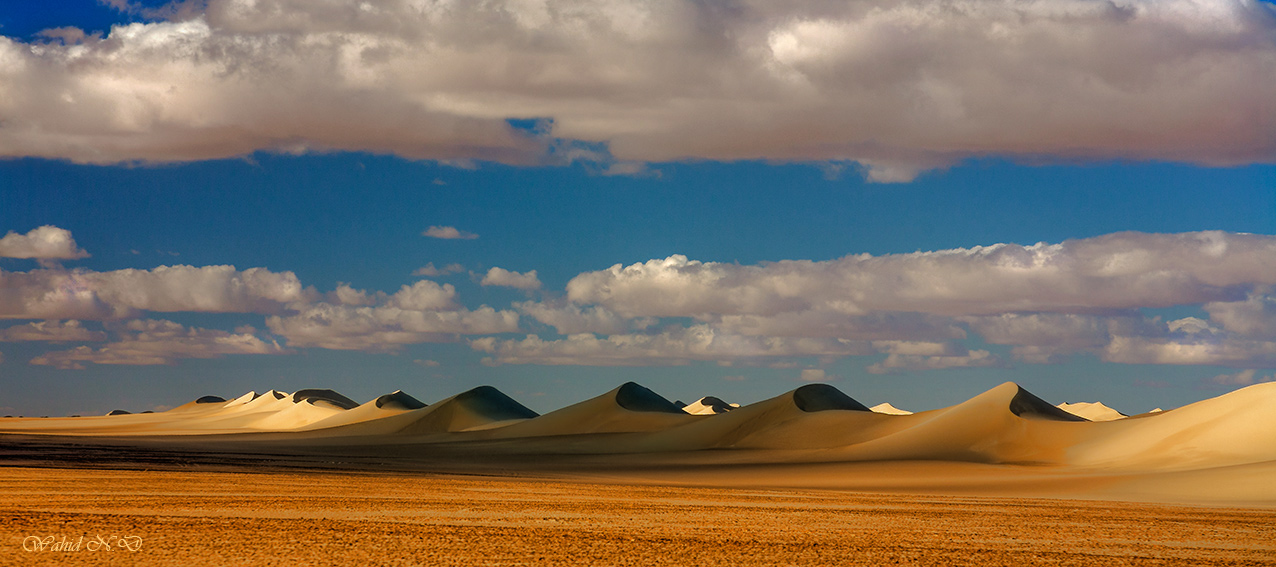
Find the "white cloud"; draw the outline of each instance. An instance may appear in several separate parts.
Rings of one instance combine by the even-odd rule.
[[[1216,331],[1203,333],[1171,332],[1161,337],[1132,336],[1114,336],[1101,352],[1101,358],[1108,362],[1136,364],[1209,365],[1240,367],[1276,367],[1276,341],[1253,340]]]
[[[24,235],[9,231],[0,241],[0,257],[11,258],[50,260],[69,260],[89,257],[88,253],[78,247],[70,231],[50,225],[35,228]]]
[[[371,307],[323,302],[296,306],[298,314],[269,317],[266,322],[272,332],[286,338],[290,347],[314,347],[339,350],[394,351],[406,344],[456,341],[458,335],[504,333],[518,331],[518,313],[506,310],[497,311],[486,305],[470,311],[457,304],[455,288],[450,285],[440,285],[430,280],[421,280],[410,286],[405,285],[395,294],[378,298],[380,303]]]
[[[655,321],[649,318],[637,319],[626,319],[598,306],[582,306],[559,300],[547,302],[537,302],[529,301],[513,303],[513,306],[521,312],[542,323],[552,326],[559,334],[566,335],[585,333],[616,334],[645,329]]]
[[[474,239],[479,238],[477,234],[459,230],[451,226],[431,226],[421,234],[424,236],[440,239]]]
[[[866,368],[868,372],[876,374],[883,374],[972,367],[1000,367],[1006,364],[998,357],[985,350],[973,350],[964,355],[948,356],[929,356],[898,354],[891,354],[885,359]]]
[[[363,306],[375,304],[380,299],[384,299],[384,294],[379,295],[376,293],[370,294],[364,290],[358,290],[343,282],[339,282],[337,288],[329,294],[329,300],[334,303],[345,305]]]
[[[85,328],[80,321],[70,320],[65,322],[53,321],[39,321],[0,329],[0,342],[36,341],[53,342],[79,342],[102,341],[107,339],[106,333]]]
[[[1013,358],[1030,363],[1057,363],[1082,352],[1112,363],[1263,365],[1272,360],[1273,347],[1265,339],[1269,288],[1276,280],[1276,236],[1206,232],[1180,234],[1121,233],[1054,244],[999,244],[975,248],[879,256],[858,255],[825,262],[787,261],[749,265],[696,262],[680,256],[581,274],[568,282],[566,299],[514,304],[522,313],[551,326],[567,338],[476,343],[475,347],[495,353],[495,362],[557,364],[679,364],[694,360],[775,365],[776,358],[806,356],[831,358],[884,352],[888,358],[870,367],[875,373],[1006,364],[988,350],[967,351],[960,343],[968,333],[989,344],[1010,346]],[[1166,322],[1140,314],[1139,309],[1205,304],[1212,320],[1189,317]],[[636,332],[661,323],[672,324],[657,333]],[[813,339],[803,348],[786,348],[798,339]]]
[[[542,284],[538,278],[536,270],[532,270],[525,273],[514,272],[497,267],[492,267],[481,280],[480,284],[484,286],[491,286],[508,287],[525,290],[533,290],[541,288]]]
[[[0,37],[0,86],[0,111],[0,155],[63,158],[86,163],[153,162],[224,158],[263,149],[285,152],[355,150],[462,164],[478,159],[532,164],[568,160],[547,137],[605,143],[617,170],[632,171],[631,163],[694,159],[858,162],[869,179],[898,182],[969,156],[1006,155],[1031,159],[1148,159],[1224,165],[1276,160],[1271,121],[1276,84],[1259,79],[1276,75],[1275,19],[1270,4],[1253,0],[998,1],[880,0],[846,3],[813,0],[719,3],[625,0],[450,2],[382,1],[210,0],[180,5],[173,20],[115,27],[106,38],[28,44]],[[528,132],[507,126],[506,117],[551,117],[547,132]]]
[[[913,312],[884,311],[859,314],[850,314],[822,308],[761,315],[743,314],[720,315],[700,313],[697,317],[711,321],[722,329],[741,334],[784,336],[829,336],[852,339],[875,340],[903,339],[924,340],[966,338],[966,332],[952,318]]]
[[[449,264],[441,268],[436,268],[432,262],[412,272],[413,276],[434,277],[463,272],[466,269],[461,264],[455,263]]]
[[[971,318],[969,323],[972,330],[990,344],[1013,345],[1050,346],[1064,347],[1074,350],[1101,347],[1109,340],[1109,317],[1063,313],[1005,313],[999,315]]]
[[[1090,313],[1242,299],[1255,285],[1276,285],[1276,237],[1215,232],[1175,234],[1120,233],[1053,244],[1000,244],[963,249],[876,256],[864,254],[823,262],[789,260],[753,266],[694,261],[680,255],[578,275],[567,284],[568,298],[576,303],[601,305],[622,316],[695,317],[709,319],[718,316],[790,317],[803,312],[825,313],[827,317],[889,312],[914,312],[945,316],[980,315],[1026,312]]]
[[[673,327],[654,334],[613,334],[602,338],[590,333],[575,334],[559,340],[545,340],[532,334],[521,340],[500,340],[489,337],[470,341],[471,347],[476,350],[493,354],[497,363],[516,364],[619,366],[680,365],[695,361],[707,361],[807,356],[839,357],[873,353],[871,345],[865,342],[809,338],[762,337],[733,335],[716,331],[707,325],[694,325],[690,327]]]
[[[290,352],[273,342],[267,342],[250,334],[235,334],[224,331],[185,327],[167,320],[131,320],[118,328],[119,339],[96,349],[84,345],[70,350],[48,352],[31,360],[30,364],[51,366],[63,369],[85,369],[84,363],[123,365],[151,365],[172,364],[181,359],[200,359],[219,358],[225,355],[252,354],[286,354]]]
[[[0,319],[80,319],[95,320],[131,318],[145,311],[163,312],[270,313],[281,311],[288,303],[307,300],[310,295],[292,272],[272,272],[263,268],[252,268],[240,271],[232,266],[162,266],[149,270],[130,269],[102,272],[79,270],[44,269],[27,272],[0,272]]]
[[[1276,297],[1263,293],[1252,293],[1246,300],[1234,302],[1217,302],[1205,304],[1204,308],[1209,314],[1210,320],[1220,323],[1224,329],[1246,336],[1265,338],[1276,338]]]

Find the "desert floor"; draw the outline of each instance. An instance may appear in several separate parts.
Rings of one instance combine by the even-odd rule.
[[[381,473],[157,471],[0,467],[0,565],[671,565],[714,564],[741,565],[1276,565],[1276,510],[1194,507],[1097,501],[871,494],[823,490],[680,487],[492,477]],[[23,551],[24,540],[31,535],[71,540],[137,536],[142,547],[68,551]]]

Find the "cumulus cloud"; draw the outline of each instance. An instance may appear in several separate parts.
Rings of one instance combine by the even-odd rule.
[[[809,311],[854,316],[877,312],[914,312],[948,316],[1033,312],[1089,313],[1242,299],[1255,285],[1276,284],[1276,236],[1211,232],[1173,234],[1120,233],[1053,244],[998,244],[971,248],[879,256],[857,255],[830,261],[783,261],[752,266],[694,261],[680,255],[578,275],[567,284],[568,298],[577,303],[602,305],[623,316],[683,316],[750,315],[766,317]]]
[[[311,296],[292,272],[272,272],[263,268],[252,268],[241,271],[232,266],[159,266],[150,270],[131,269],[102,272],[79,270],[44,269],[27,272],[0,272],[0,319],[78,319],[97,320],[131,318],[145,311],[161,312],[272,313],[282,311],[288,303],[307,300]]]
[[[440,239],[474,239],[479,238],[477,234],[459,230],[451,226],[431,226],[421,234],[424,236]]]
[[[868,372],[876,374],[887,374],[955,368],[980,367],[1000,367],[1006,365],[1001,359],[986,350],[973,350],[963,355],[941,356],[929,356],[902,354],[890,354],[885,359],[866,368]]]
[[[0,329],[0,342],[40,341],[47,342],[82,342],[103,341],[107,339],[106,333],[101,331],[95,331],[85,328],[80,321],[70,320],[65,322],[53,321],[39,321]]]
[[[924,340],[965,338],[968,334],[953,318],[914,312],[883,311],[853,315],[821,308],[761,315],[748,314],[740,315],[721,315],[714,313],[700,313],[695,316],[712,322],[722,329],[741,334],[769,336],[789,336],[834,337],[869,340],[880,339],[907,339]]]
[[[508,287],[525,290],[533,290],[541,288],[542,284],[538,278],[536,270],[532,270],[525,273],[521,273],[507,270],[497,267],[492,267],[481,280],[480,284],[484,286],[491,286]]]
[[[1137,364],[1209,365],[1240,367],[1276,367],[1276,341],[1249,338],[1220,329],[1199,318],[1191,317],[1168,322],[1162,335],[1114,336],[1101,352],[1101,359],[1110,362]]]
[[[1217,302],[1205,304],[1203,308],[1209,313],[1210,320],[1220,323],[1224,329],[1243,335],[1276,339],[1276,298],[1269,294],[1270,290],[1262,290],[1267,293],[1252,293],[1245,301],[1229,302]]]
[[[441,268],[436,268],[432,262],[412,272],[413,276],[434,277],[463,272],[466,269],[461,264],[455,263],[449,264]]]
[[[51,366],[62,369],[85,369],[85,363],[120,365],[161,365],[172,364],[181,359],[200,359],[219,358],[226,355],[253,354],[285,354],[289,352],[274,342],[266,342],[251,334],[238,334],[225,331],[186,327],[167,320],[133,320],[125,323],[117,329],[120,339],[95,349],[84,345],[70,350],[49,352],[32,359],[29,364]]]
[[[568,282],[566,298],[514,304],[520,312],[552,327],[567,338],[476,342],[475,347],[494,354],[496,362],[558,364],[679,364],[695,360],[779,365],[784,357],[819,356],[828,358],[877,353],[889,355],[869,368],[876,372],[1006,365],[1004,358],[988,350],[969,351],[961,344],[970,334],[988,344],[1010,347],[1010,356],[1027,363],[1059,363],[1080,352],[1114,363],[1261,366],[1271,360],[1269,289],[1276,280],[1276,236],[1202,232],[1179,234],[1121,233],[1054,244],[999,244],[971,248],[879,256],[857,255],[830,261],[786,261],[748,265],[700,262],[677,256],[581,274]],[[1140,313],[1140,309],[1201,304],[1211,320],[1189,317],[1166,322]],[[672,325],[657,332],[641,332],[664,321]]]
[[[654,319],[649,318],[631,319],[622,317],[600,306],[583,306],[560,300],[537,302],[530,301],[514,303],[514,308],[540,322],[552,326],[561,335],[571,335],[585,333],[614,334],[624,333],[633,330],[642,330],[654,323]]]
[[[490,334],[518,331],[518,313],[484,306],[471,310],[457,304],[455,287],[423,279],[410,286],[405,285],[398,292],[380,298],[376,305],[356,305],[321,302],[296,306],[299,312],[293,315],[268,317],[266,322],[272,332],[287,339],[289,346],[380,352],[394,351],[406,344],[455,341],[459,335]]]
[[[104,39],[60,33],[61,40],[26,43],[0,37],[0,90],[0,155],[58,158],[87,163],[156,162],[221,158],[262,150],[289,152],[355,150],[446,161],[489,160],[519,164],[571,161],[559,140],[603,143],[610,171],[639,172],[638,163],[690,159],[854,162],[873,181],[907,181],[923,170],[943,167],[968,156],[1005,155],[1031,159],[1152,159],[1223,165],[1274,160],[1273,120],[1276,97],[1276,18],[1269,3],[1253,0],[1044,0],[1039,2],[906,0],[832,3],[821,0],[716,2],[623,0],[450,2],[385,1],[207,0],[172,12],[169,20],[114,27]],[[506,118],[542,118],[547,127],[533,133],[509,126]]]
[[[0,258],[12,258],[50,260],[70,260],[90,257],[87,252],[79,248],[70,231],[50,225],[45,225],[32,230],[24,235],[11,231],[0,239]]]
[[[471,340],[472,349],[493,354],[497,363],[516,364],[618,366],[683,365],[695,361],[709,361],[809,356],[840,357],[874,353],[868,342],[830,339],[742,336],[719,332],[707,325],[694,325],[690,327],[675,327],[651,334],[613,334],[601,338],[591,333],[574,334],[558,340],[545,340],[532,334],[521,340],[500,340],[489,337]]]

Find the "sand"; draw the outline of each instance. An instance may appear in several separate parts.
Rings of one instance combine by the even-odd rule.
[[[1238,506],[1269,506],[1276,501],[1276,383],[1260,384],[1169,411],[1095,422],[1068,412],[1009,382],[950,407],[904,415],[878,413],[831,385],[809,384],[766,400],[714,414],[694,415],[641,385],[627,383],[592,398],[540,416],[493,387],[482,386],[427,405],[399,391],[360,405],[334,391],[321,389],[246,395],[227,401],[212,395],[163,413],[86,418],[0,419],[0,465],[81,466],[133,466],[146,463],[285,467],[315,469],[529,475],[581,479],[620,479],[629,483],[662,482],[704,486],[764,486],[795,489],[882,490],[905,493],[1129,500]]]
[[[699,565],[1276,565],[1276,511],[1098,502],[867,494],[821,491],[681,487],[425,475],[176,471],[87,471],[0,467],[0,499],[8,504],[0,513],[0,564],[43,565],[145,564],[150,565]],[[140,536],[139,551],[22,552],[22,539],[30,535],[78,537]]]

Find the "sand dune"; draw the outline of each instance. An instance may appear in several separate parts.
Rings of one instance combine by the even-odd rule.
[[[915,412],[904,410],[897,408],[888,402],[885,402],[869,408],[874,412],[891,415],[910,415]]]
[[[1133,419],[1126,419],[1096,424],[1083,441],[1070,448],[1068,463],[1079,465],[1169,470],[1225,466],[1276,460],[1276,383],[1262,383],[1166,412],[1160,412]]]
[[[209,395],[165,412],[72,418],[0,419],[0,434],[111,438],[113,443],[181,443],[184,450],[206,446],[220,452],[249,451],[372,455],[384,462],[410,463],[447,454],[457,468],[456,459],[483,456],[506,459],[519,455],[567,455],[592,459],[589,466],[632,467],[775,466],[791,475],[821,463],[908,462],[959,462],[998,466],[1045,466],[1081,478],[1109,471],[1176,474],[1182,471],[1228,470],[1276,463],[1276,384],[1260,384],[1170,411],[1124,418],[1103,404],[1050,404],[1013,383],[1005,383],[955,406],[911,414],[884,403],[871,409],[833,386],[812,383],[757,403],[736,407],[709,396],[687,406],[695,415],[637,383],[626,383],[604,394],[541,416],[491,386],[478,387],[428,405],[399,390],[359,405],[333,390],[307,389],[290,394],[273,390],[259,395],[251,391],[230,401]]]
[[[415,410],[394,418],[393,423],[403,422],[403,426],[394,431],[399,435],[422,435],[479,430],[497,425],[505,425],[535,418],[538,414],[491,386],[480,386],[423,408]]]
[[[739,404],[725,402],[724,400],[713,396],[706,396],[690,404],[682,404],[675,402],[684,412],[694,415],[713,415],[727,412],[740,407]]]
[[[1091,421],[1111,421],[1124,418],[1129,416],[1099,402],[1087,402],[1067,403],[1065,402],[1055,406],[1068,412]]]
[[[599,396],[520,423],[516,423],[492,432],[494,437],[505,438],[574,435],[591,433],[646,432],[666,430],[701,418],[690,415],[668,400],[644,387],[632,382],[628,382]]]

